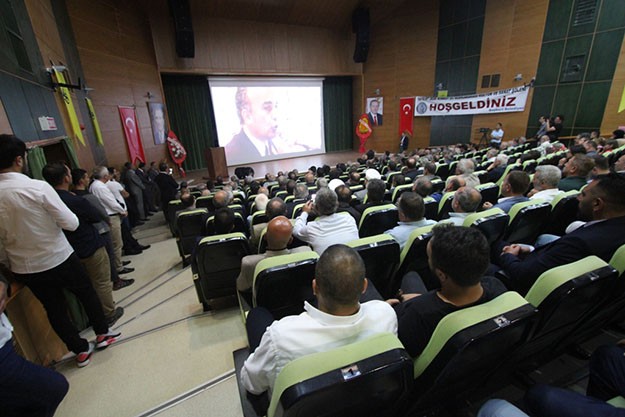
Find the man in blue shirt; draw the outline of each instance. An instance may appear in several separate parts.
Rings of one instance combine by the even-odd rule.
[[[404,248],[412,231],[420,227],[436,224],[435,221],[424,218],[425,208],[423,200],[421,196],[413,192],[405,192],[400,197],[397,203],[399,220],[398,225],[392,229],[386,231],[385,233],[389,234],[400,244],[400,251]]]

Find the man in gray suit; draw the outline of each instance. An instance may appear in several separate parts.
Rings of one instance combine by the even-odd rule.
[[[138,213],[138,218],[142,221],[146,221],[146,214],[144,209],[143,196],[143,190],[145,190],[145,186],[139,177],[135,172],[131,163],[129,162],[124,164],[125,171],[124,180],[124,184],[127,190],[130,194],[135,203]]]

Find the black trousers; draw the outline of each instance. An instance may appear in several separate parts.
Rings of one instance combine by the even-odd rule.
[[[72,323],[68,315],[63,289],[70,291],[79,299],[85,310],[96,334],[104,334],[108,332],[108,325],[104,315],[100,301],[82,264],[76,254],[72,253],[70,257],[58,266],[49,270],[30,274],[14,274],[17,281],[24,283],[28,287],[44,306],[51,325],[54,330],[71,351],[77,354],[88,350],[88,341],[80,337],[79,333]]]

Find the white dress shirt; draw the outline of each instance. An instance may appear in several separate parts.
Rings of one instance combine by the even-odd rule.
[[[97,197],[100,201],[109,216],[119,214],[124,214],[125,210],[117,200],[114,195],[111,191],[106,184],[99,180],[94,180],[91,185],[89,191]]]
[[[345,243],[359,238],[358,229],[354,219],[351,215],[337,214],[335,213],[328,216],[319,216],[314,222],[307,222],[308,216],[308,212],[303,212],[297,219],[293,231],[293,236],[311,245],[314,251],[321,255],[331,245]]]
[[[75,231],[79,224],[77,216],[64,204],[55,190],[46,182],[32,179],[20,173],[10,172],[0,174],[0,241],[6,252],[12,271],[20,274],[37,273],[51,269],[61,264],[73,253],[73,249],[68,242],[62,230]]]
[[[563,191],[556,188],[551,188],[553,189],[546,189],[538,192],[531,197],[529,198],[533,200],[540,199],[550,203],[553,201],[556,196],[563,193]]]
[[[460,213],[453,212],[449,213],[450,218],[440,221],[443,222],[447,222],[452,223],[457,226],[462,226],[467,216],[474,213]]]
[[[125,200],[121,192],[125,190],[123,185],[116,181],[110,180],[105,184],[113,194],[118,203],[124,208],[126,208]]]
[[[424,218],[418,221],[406,222],[398,222],[398,226],[384,232],[391,235],[399,244],[401,251],[406,244],[411,233],[418,228],[422,227],[436,224],[436,221]]]
[[[13,328],[7,317],[4,313],[0,313],[0,349],[4,347],[6,343],[10,341],[12,337]]]
[[[297,316],[288,316],[272,324],[265,332],[257,349],[247,358],[241,371],[241,381],[246,390],[257,395],[267,390],[272,390],[277,376],[284,366],[295,359],[309,354],[326,351],[357,342],[376,334],[386,332],[397,334],[397,317],[392,307],[385,302],[375,300],[361,304],[358,312],[350,316],[336,316],[325,313],[305,302],[304,312]]]

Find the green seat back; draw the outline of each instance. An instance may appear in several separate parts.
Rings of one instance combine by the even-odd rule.
[[[498,208],[491,208],[491,209],[471,214],[466,217],[463,223],[463,226],[468,227],[475,227],[481,231],[485,236],[490,246],[491,245],[500,240],[504,235],[508,222],[508,215]]]
[[[354,248],[362,258],[365,264],[367,278],[375,287],[379,291],[383,298],[390,298],[394,295],[390,291],[391,280],[399,263],[400,253],[399,245],[389,234],[381,234],[355,240],[347,243],[347,246]]]
[[[396,226],[398,221],[398,214],[396,206],[393,204],[384,204],[382,205],[370,207],[365,210],[362,215],[359,226],[359,233],[360,237],[365,237],[380,234]]]

